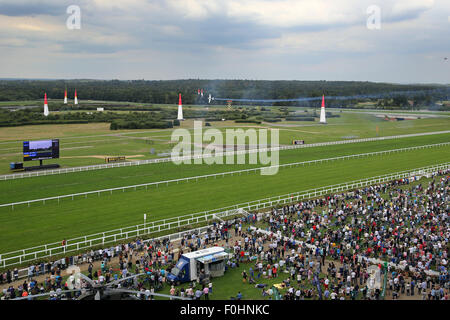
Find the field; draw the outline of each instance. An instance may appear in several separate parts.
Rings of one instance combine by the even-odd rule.
[[[175,143],[171,139],[172,129],[160,130],[127,130],[109,131],[109,124],[103,123],[86,124],[44,125],[4,128],[0,128],[0,174],[9,174],[9,162],[22,162],[22,141],[50,138],[59,138],[61,146],[60,159],[44,161],[47,163],[58,163],[63,167],[80,166],[105,163],[105,156],[127,156],[129,161],[157,158],[159,154],[169,153]],[[448,125],[450,118],[444,117],[395,122],[383,121],[370,114],[343,113],[340,118],[330,118],[326,127],[313,122],[284,122],[272,124],[264,123],[260,125],[252,124],[237,124],[233,121],[215,122],[211,123],[213,128],[224,130],[234,128],[256,128],[280,129],[280,145],[290,145],[294,139],[303,140],[308,143],[342,140],[352,138],[361,138],[376,137],[378,128],[378,136],[385,136],[434,131],[448,130]],[[193,119],[182,122],[182,128],[193,128]],[[154,148],[154,154],[149,153]],[[34,165],[27,162],[25,165]]]
[[[56,200],[11,207],[0,208],[0,252],[6,252],[70,238],[143,223],[143,214],[147,213],[147,221],[163,219],[314,188],[446,162],[450,157],[450,146],[442,146],[426,149],[328,162],[308,166],[284,167],[275,176],[265,176],[255,173],[204,179],[165,186],[135,189],[72,199]],[[174,144],[170,140],[172,130],[109,131],[108,124],[85,124],[79,125],[29,126],[0,129],[0,173],[7,173],[8,162],[21,160],[21,141],[29,139],[61,138],[61,159],[49,161],[59,163],[64,167],[104,163],[104,156],[126,155],[136,157],[131,159],[147,159],[158,156],[149,154],[150,147],[160,152],[168,152]],[[16,202],[114,187],[118,187],[258,167],[262,164],[228,165],[175,165],[169,162],[163,163],[30,178],[0,181],[0,204]],[[303,139],[308,143],[343,140],[347,137],[361,138],[377,136],[376,127],[380,136],[440,131],[449,129],[450,118],[444,117],[393,122],[383,121],[369,114],[342,113],[341,118],[330,118],[328,126],[298,122],[287,122],[268,125],[236,124],[230,121],[212,123],[214,127],[224,130],[228,128],[280,128],[280,144],[289,145],[292,139]],[[427,136],[299,149],[280,152],[280,163],[282,164],[347,155],[450,142],[450,133]],[[192,128],[194,123],[190,120],[182,123],[183,128]]]

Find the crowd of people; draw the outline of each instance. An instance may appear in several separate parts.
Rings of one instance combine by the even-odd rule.
[[[309,263],[315,259],[319,266],[323,266],[327,258],[339,264],[338,268],[333,264],[327,268],[325,278],[320,281],[332,283],[331,292],[327,286],[324,291],[324,297],[346,294],[356,291],[368,278],[367,268],[369,259],[373,258],[390,262],[398,267],[388,269],[387,277],[388,281],[387,290],[395,300],[401,295],[413,296],[419,294],[425,299],[448,299],[449,281],[448,271],[449,225],[449,204],[450,196],[448,171],[439,173],[426,187],[419,183],[409,187],[413,180],[403,179],[376,186],[372,186],[345,193],[332,195],[325,198],[306,201],[276,209],[264,215],[264,219],[272,236],[280,240],[274,242],[273,248],[280,248],[282,258],[286,251],[297,248],[297,254],[293,250],[285,261],[297,261],[293,274],[307,272],[310,278],[312,268],[308,270],[306,257],[310,256]],[[373,292],[378,297],[379,292]],[[258,220],[257,216],[251,220]],[[277,249],[277,258],[280,256]]]
[[[408,298],[432,300],[447,300],[449,288],[448,259],[450,181],[449,170],[433,175],[431,181],[423,184],[413,179],[404,179],[276,208],[272,208],[269,212],[254,212],[243,218],[212,224],[205,234],[187,233],[180,241],[172,242],[168,240],[140,240],[104,249],[92,250],[83,254],[29,266],[27,279],[21,283],[17,268],[0,275],[0,284],[9,284],[3,290],[1,299],[10,299],[48,292],[50,299],[75,299],[84,293],[90,285],[82,280],[82,289],[72,293],[63,271],[73,265],[87,265],[87,276],[98,284],[117,282],[114,287],[126,287],[138,291],[139,299],[153,299],[153,294],[169,286],[169,295],[175,298],[209,299],[213,292],[213,281],[205,277],[187,287],[180,287],[168,282],[167,276],[174,264],[184,253],[220,244],[231,251],[232,258],[228,260],[226,268],[231,270],[245,263],[245,271],[241,273],[243,282],[261,291],[262,298],[295,300],[312,299],[395,299]],[[373,284],[373,265],[377,266],[378,280]],[[273,286],[268,284],[268,279],[277,279],[281,285]],[[117,281],[137,274],[142,275],[123,282]],[[94,262],[100,263],[100,267],[94,270]],[[243,299],[239,291],[234,299]],[[40,276],[45,279],[39,282],[35,279]],[[384,262],[390,262],[386,268]]]
[[[87,277],[96,284],[106,284],[135,275],[142,276],[117,284],[116,288],[125,287],[142,292],[139,298],[153,298],[152,293],[160,290],[167,284],[167,276],[176,261],[186,252],[196,251],[221,241],[227,243],[230,236],[227,228],[232,224],[230,222],[220,225],[214,223],[203,235],[196,231],[187,233],[176,244],[168,239],[143,241],[143,239],[102,249],[92,250],[86,253],[31,265],[28,267],[26,280],[19,279],[19,269],[15,268],[0,274],[0,285],[8,285],[2,290],[1,299],[12,299],[40,294],[48,293],[51,300],[68,299],[76,299],[86,292],[89,286],[88,282],[81,280],[81,289],[72,294],[69,289],[71,287],[68,282],[72,270],[70,266],[87,266]],[[178,289],[170,290],[171,295],[196,299],[200,296],[194,285],[190,290]],[[212,283],[207,286],[203,285],[201,296],[208,297],[208,290],[212,290]],[[94,268],[94,262],[100,263],[99,269]],[[43,281],[37,282],[36,277],[44,277]]]

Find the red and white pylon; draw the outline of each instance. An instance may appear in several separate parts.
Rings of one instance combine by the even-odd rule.
[[[320,121],[319,122],[323,124],[324,124],[328,123],[326,121],[325,102],[324,96],[323,94],[322,101],[320,117]]]
[[[183,118],[182,105],[182,101],[181,94],[180,92],[179,97],[178,110],[178,114],[177,119],[180,120],[184,120]]]
[[[44,101],[44,116],[48,116],[49,114],[48,103],[47,99],[47,95],[45,92]]]

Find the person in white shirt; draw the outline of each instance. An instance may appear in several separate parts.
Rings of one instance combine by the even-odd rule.
[[[351,278],[353,283],[357,283],[355,282],[356,280],[356,274],[353,270],[351,273]]]

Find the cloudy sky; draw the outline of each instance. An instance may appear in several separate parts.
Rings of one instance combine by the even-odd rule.
[[[21,78],[162,79],[205,78],[209,79],[332,80],[348,80],[414,83],[450,83],[450,0],[68,0],[0,0],[0,78]],[[76,22],[67,10],[73,4],[80,8],[81,29],[69,29],[66,24]],[[376,5],[380,10],[380,29],[374,28],[377,16],[371,5]]]

